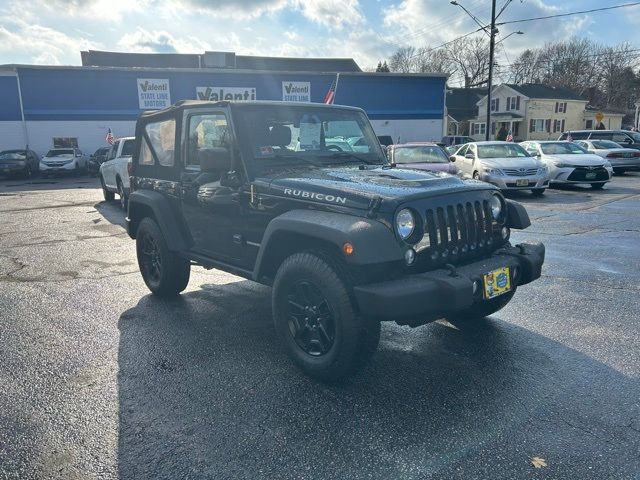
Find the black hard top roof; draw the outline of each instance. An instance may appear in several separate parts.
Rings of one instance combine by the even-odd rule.
[[[234,101],[230,100],[218,101],[186,100],[182,100],[162,110],[152,110],[141,113],[140,118],[144,119],[169,116],[173,113],[189,108],[204,108],[233,106],[233,108],[243,108],[251,106],[263,106],[304,108],[304,107],[351,110],[356,111],[362,111],[357,107],[319,103],[297,102],[273,101],[262,100],[250,101]]]

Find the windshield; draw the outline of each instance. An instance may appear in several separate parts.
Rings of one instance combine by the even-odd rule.
[[[595,149],[606,149],[623,148],[618,144],[612,141],[604,140],[600,140],[596,141],[592,141],[592,144]]]
[[[478,151],[478,158],[482,158],[486,159],[491,158],[512,158],[527,157],[531,156],[518,144],[488,144],[486,145],[477,145]]]
[[[408,146],[406,147],[398,147],[394,149],[393,161],[400,164],[423,163],[449,163],[449,160],[440,147],[434,146]]]
[[[27,155],[23,152],[0,152],[0,160],[25,160]]]
[[[628,133],[633,139],[635,143],[640,143],[640,133],[634,132],[628,132]]]
[[[569,142],[555,142],[553,143],[541,143],[541,148],[544,154],[550,155],[567,154],[583,154],[588,153],[585,149],[577,144]]]
[[[377,138],[364,114],[358,111],[336,108],[328,108],[309,106],[294,106],[257,105],[240,107],[239,127],[249,142],[242,142],[250,148],[254,166],[259,169],[271,168],[285,164],[310,164],[321,165],[349,163],[358,163],[382,165],[387,163]],[[357,151],[348,140],[359,136]]]
[[[73,149],[58,149],[56,150],[51,150],[47,152],[46,157],[66,156],[75,154]]]

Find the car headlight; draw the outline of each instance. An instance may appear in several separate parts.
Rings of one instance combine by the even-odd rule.
[[[414,230],[415,226],[415,217],[410,209],[401,209],[396,216],[396,230],[399,236],[404,240],[410,237]]]
[[[485,173],[488,173],[493,175],[502,176],[503,174],[503,173],[500,169],[494,168],[489,168],[485,167],[484,170]]]
[[[558,168],[568,168],[573,166],[571,165],[566,163],[560,162],[554,162],[554,165]]]
[[[494,220],[498,221],[501,217],[504,209],[504,204],[502,199],[499,195],[495,194],[491,197],[490,203],[491,213]]]
[[[606,161],[604,165],[605,168],[612,168],[612,164],[608,161]]]
[[[540,167],[537,172],[539,175],[546,174],[548,172],[548,168],[546,167]]]

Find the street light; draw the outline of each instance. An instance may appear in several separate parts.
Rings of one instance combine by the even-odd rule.
[[[497,42],[496,41],[496,45],[504,41],[511,36],[515,34],[519,35],[523,35],[525,33],[521,31],[516,31],[511,33]]]
[[[461,4],[460,4],[455,0],[450,0],[450,4],[457,6],[458,6],[464,10],[467,15],[469,15],[480,27],[483,31],[489,35],[489,32],[487,32],[487,26],[482,24],[478,18],[476,17],[468,10]]]

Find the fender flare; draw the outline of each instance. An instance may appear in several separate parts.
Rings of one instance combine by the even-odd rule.
[[[343,257],[348,264],[359,265],[377,264],[394,261],[402,260],[404,251],[401,245],[390,228],[376,220],[339,213],[310,210],[291,210],[271,220],[267,227],[263,236],[257,257],[252,278],[257,281],[260,279],[271,247],[275,244],[281,246],[280,240],[283,235],[290,234],[305,235],[332,244],[342,251],[343,245],[348,242],[354,246],[354,254]]]
[[[512,200],[506,200],[507,217],[506,218],[506,226],[510,228],[519,229],[525,229],[531,225],[530,219],[525,207],[521,204]]]
[[[142,212],[148,210],[152,211],[155,220],[163,233],[168,248],[172,251],[185,251],[189,249],[190,241],[189,237],[174,211],[170,202],[165,196],[155,191],[143,190],[136,190],[130,194],[127,221],[127,231],[130,237],[135,239],[138,226],[143,217]]]

